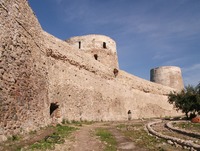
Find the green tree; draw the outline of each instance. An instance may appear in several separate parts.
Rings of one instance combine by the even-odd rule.
[[[168,102],[171,104],[173,104],[177,111],[180,110],[184,113],[185,113],[186,117],[189,118],[189,113],[194,116],[197,114],[195,113],[200,113],[200,83],[195,87],[194,87],[190,85],[186,86],[182,91],[178,93],[174,92],[171,92],[168,96]]]
[[[196,91],[196,95],[197,93],[196,97],[197,103],[197,107],[196,108],[198,109],[196,109],[199,115],[200,113],[200,81],[199,83],[196,87],[195,89]]]

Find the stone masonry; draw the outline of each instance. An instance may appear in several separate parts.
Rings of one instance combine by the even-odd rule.
[[[94,59],[100,62],[106,66],[110,66],[110,67],[118,69],[118,61],[117,56],[116,45],[115,41],[108,37],[103,35],[85,35],[87,36],[83,36],[73,37],[65,41],[72,46],[77,50],[83,51],[89,53],[87,54],[91,54],[91,57],[94,57]]]
[[[151,71],[150,79],[151,81],[157,83],[174,88],[180,90],[182,90],[184,87],[182,78],[181,69],[179,67],[173,66],[161,66],[163,67],[159,67],[152,69],[151,69],[150,73]]]
[[[179,115],[167,101],[167,95],[172,91],[177,91],[177,89],[172,88],[148,81],[127,73],[119,69],[118,64],[116,46],[114,40],[106,36],[98,35],[91,35],[72,38],[66,41],[61,40],[43,31],[36,17],[35,17],[26,0],[1,0],[0,3],[0,114],[0,141],[6,140],[6,137],[20,133],[24,133],[53,123],[60,122],[64,119],[67,120],[83,120],[106,121],[127,120],[127,111],[131,110],[132,114],[132,118],[144,118],[153,117],[172,116]]]

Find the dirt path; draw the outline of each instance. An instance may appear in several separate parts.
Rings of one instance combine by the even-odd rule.
[[[174,150],[181,150],[163,142],[158,140],[158,141],[148,137],[144,134],[143,130],[144,128],[144,121],[138,120],[133,120],[135,121],[112,122],[108,122],[94,123],[89,125],[85,124],[82,124],[82,126],[78,126],[75,124],[70,126],[74,127],[78,127],[80,129],[71,133],[65,140],[64,144],[55,144],[55,151],[104,151],[104,150],[108,144],[106,142],[102,142],[98,136],[96,136],[96,129],[99,128],[107,129],[114,137],[117,143],[116,147],[118,151],[146,151],[150,149],[144,149],[144,148],[159,149],[160,148],[169,151],[176,149]],[[18,142],[19,141],[13,141],[10,143],[0,144],[0,151],[15,151],[17,147],[22,147],[26,145],[32,144],[38,140],[44,139],[47,136],[51,134],[56,130],[50,126],[49,128],[39,131],[35,134],[28,136],[22,140]],[[159,125],[155,125],[156,129],[163,131],[160,127]],[[131,135],[126,135],[128,131]],[[143,144],[146,146],[141,146],[141,144]],[[154,146],[153,148],[152,147],[152,142]],[[141,140],[144,139],[146,140]]]
[[[96,135],[95,137],[95,129],[98,128],[104,128],[109,130],[115,138],[117,142],[117,151],[144,151],[146,150],[137,147],[130,138],[125,137],[121,132],[116,129],[116,122],[115,124],[109,123],[110,124],[100,123],[94,123],[96,124],[88,125],[83,125],[79,130],[75,132],[71,135],[70,139],[66,140],[66,141],[64,144],[56,145],[56,149],[54,150],[58,151],[62,150],[63,151],[103,151],[105,147],[105,144],[102,142],[100,140]]]
[[[67,141],[63,144],[57,145],[56,146],[55,150],[58,151],[92,151],[103,151],[104,145],[95,134],[95,130],[97,127],[101,127],[101,125],[97,123],[98,124],[86,125],[82,126],[82,127],[71,135],[70,139],[66,140]]]
[[[126,137],[121,134],[123,133],[119,132],[116,128],[111,127],[110,129],[109,127],[109,130],[113,135],[115,138],[117,142],[117,150],[120,151],[144,151],[146,150],[137,147],[131,139]]]

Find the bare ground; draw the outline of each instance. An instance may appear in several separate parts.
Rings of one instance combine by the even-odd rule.
[[[98,128],[104,128],[109,130],[115,138],[117,142],[117,151],[147,151],[144,149],[140,148],[135,145],[133,141],[129,138],[124,136],[121,132],[116,129],[116,125],[120,123],[97,123],[90,125],[85,125],[82,127],[77,131],[71,135],[70,139],[69,139],[63,144],[56,145],[56,151],[99,151],[103,151],[105,147],[105,142],[101,142],[99,138],[95,135],[95,129]]]
[[[64,144],[57,144],[55,148],[55,151],[90,151],[102,151],[104,147],[104,144],[100,141],[98,137],[94,135],[95,131],[95,128],[99,127],[101,125],[97,124],[93,124],[91,125],[83,125],[80,129],[76,131],[71,135],[69,139],[66,140]]]
[[[110,132],[111,132],[115,139],[117,143],[117,151],[147,151],[144,146],[139,145],[135,144],[133,138],[124,135],[124,133],[117,128],[117,125],[126,125],[125,130],[127,132],[134,132],[134,134],[137,130],[137,127],[131,127],[135,124],[144,125],[148,121],[135,120],[131,120],[133,121],[115,122],[108,122],[94,123],[89,125],[85,124],[82,124],[82,126],[79,126],[79,130],[74,131],[67,139],[66,137],[64,144],[56,144],[54,150],[57,151],[103,151],[105,150],[106,142],[102,142],[99,137],[95,135],[97,127],[98,128],[102,128],[106,129]],[[7,151],[5,150],[12,151],[16,151],[16,148],[26,146],[45,138],[45,136],[47,136],[54,132],[54,129],[50,128],[44,129],[40,131],[35,135],[31,137],[32,136],[26,136],[24,140],[12,142],[7,144],[0,144],[0,151]],[[179,150],[178,148],[171,147],[164,145],[168,148],[163,150],[166,150],[164,151]],[[163,127],[158,125],[157,124],[156,129],[159,130],[163,131]],[[162,142],[162,144],[160,145],[166,144]],[[139,128],[144,128],[143,126]],[[23,149],[23,151],[25,150],[27,149]],[[74,125],[69,125],[72,126]]]

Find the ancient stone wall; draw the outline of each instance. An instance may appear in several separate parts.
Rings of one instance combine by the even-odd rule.
[[[76,51],[83,51],[89,53],[93,59],[94,59],[109,67],[114,69],[114,68],[118,69],[118,60],[117,55],[116,44],[114,40],[113,40],[109,37],[102,35],[84,35],[86,36],[81,36],[73,37],[65,41],[76,49]]]
[[[182,78],[181,69],[179,67],[173,66],[161,66],[163,67],[159,67],[152,69],[151,68],[150,75],[150,81],[157,83],[174,88],[178,90],[182,90],[184,87],[183,81]]]
[[[46,57],[42,50],[40,46],[43,42],[43,38],[41,35],[42,30],[39,24],[32,11],[29,7],[26,0],[1,0],[0,3],[0,141],[6,139],[5,136],[10,136],[20,132],[28,131],[37,128],[37,127],[46,125],[49,123],[43,117],[49,115],[46,112],[48,99],[47,98],[47,82]]]
[[[112,70],[107,66],[95,61],[89,54],[82,51],[70,51],[64,48],[60,49],[53,43],[50,37],[46,34],[46,39],[50,40],[48,44],[49,49],[53,48],[48,58],[49,84],[49,98],[50,102],[56,102],[60,105],[61,115],[63,119],[72,120],[93,120],[97,121],[114,120],[127,120],[127,111],[131,110],[133,114],[133,118],[156,117],[179,115],[167,101],[167,94],[171,91],[176,91],[174,89],[145,80],[132,75],[120,70],[119,71],[117,76],[114,75]]]
[[[120,120],[127,120],[127,111],[131,110],[134,118],[154,117],[163,116],[171,116],[179,114],[173,108],[167,101],[167,94],[175,89],[148,81],[129,74],[119,69],[115,73],[113,69],[118,67],[115,43],[112,45],[106,44],[107,48],[104,52],[104,48],[98,48],[99,56],[106,55],[108,50],[112,55],[103,61],[96,59],[91,55],[93,50],[95,51],[98,49],[92,47],[87,51],[80,51],[69,43],[56,38],[42,30],[32,11],[28,5],[26,0],[2,0],[0,3],[0,29],[0,59],[0,116],[0,141],[5,140],[7,136],[25,132],[53,123],[60,122],[64,119],[69,120],[93,120],[97,121]]]

